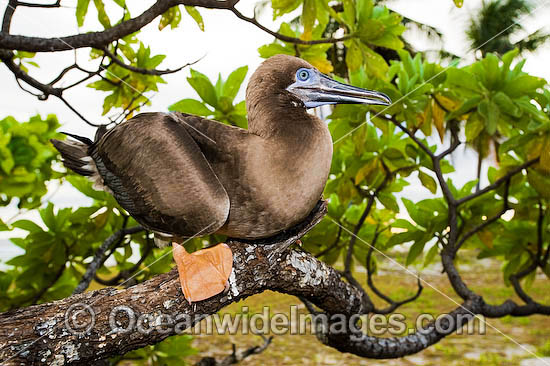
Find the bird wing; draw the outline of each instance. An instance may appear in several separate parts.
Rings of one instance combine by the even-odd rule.
[[[124,209],[139,222],[150,229],[182,237],[201,236],[214,232],[224,224],[228,217],[230,204],[227,193],[201,149],[184,124],[173,115],[164,113],[143,113],[123,123],[104,134],[89,150],[105,183],[113,192],[114,196]]]

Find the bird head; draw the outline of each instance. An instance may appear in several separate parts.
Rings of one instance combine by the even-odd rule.
[[[275,94],[282,95],[286,92],[293,105],[305,108],[312,108],[329,104],[354,104],[391,105],[391,99],[383,93],[377,91],[365,89],[339,82],[323,74],[313,66],[304,60],[288,55],[276,55],[266,60],[257,70],[250,80],[249,87],[253,86],[256,93],[266,95]]]

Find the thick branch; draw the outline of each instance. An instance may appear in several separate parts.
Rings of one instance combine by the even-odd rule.
[[[50,364],[54,361],[62,360],[68,364],[88,364],[94,361],[156,343],[177,332],[192,326],[206,316],[215,313],[227,305],[267,289],[278,291],[306,298],[321,308],[349,315],[362,312],[360,295],[356,289],[341,280],[339,275],[335,270],[303,252],[287,251],[278,256],[272,255],[276,248],[303,235],[317,223],[326,212],[326,204],[322,204],[308,219],[307,223],[287,232],[274,243],[262,245],[227,240],[234,255],[234,272],[230,278],[230,287],[227,293],[190,305],[183,298],[176,271],[172,271],[125,290],[109,288],[77,295],[51,303],[20,309],[0,315],[0,360],[9,365],[23,363],[32,364]],[[127,333],[113,332],[108,318],[116,306],[129,306],[136,317],[158,319],[160,313],[174,319],[178,316],[191,316],[190,322],[182,328],[172,328],[168,331],[134,332]],[[81,328],[79,333],[72,334],[68,328],[76,316],[80,322],[86,314],[88,308],[94,315],[94,324],[87,332]],[[66,314],[67,310],[78,308],[79,313]],[[43,336],[48,342],[37,341]]]
[[[0,48],[33,52],[49,52],[69,50],[86,47],[102,48],[114,41],[130,34],[136,32],[173,6],[177,5],[184,2],[177,0],[158,0],[147,10],[137,17],[123,22],[113,27],[103,31],[86,33],[70,36],[58,38],[50,38],[32,37],[17,35],[11,35],[6,32],[0,33]],[[207,7],[207,4],[224,3],[213,0],[184,1]]]
[[[311,45],[325,43],[335,43],[349,39],[352,35],[345,36],[340,38],[305,41],[301,39],[287,36],[270,30],[259,23],[253,18],[246,17],[235,8],[237,0],[218,1],[214,0],[157,0],[151,7],[138,16],[102,31],[86,33],[57,38],[47,38],[12,35],[6,31],[0,32],[0,48],[11,50],[19,50],[33,52],[50,52],[63,51],[87,47],[91,47],[101,49],[116,40],[136,32],[172,7],[177,5],[196,6],[205,8],[230,10],[239,18],[254,25],[260,29],[283,41],[298,44]]]
[[[341,334],[331,334],[323,331],[323,327],[317,327],[317,331],[316,335],[319,340],[326,345],[333,347],[342,352],[348,352],[363,357],[379,359],[399,358],[416,353],[436,343],[446,336],[452,333],[466,324],[481,310],[481,304],[473,299],[465,302],[440,320],[438,326],[433,322],[420,329],[413,334],[400,337],[380,338],[367,335],[359,331],[353,333]]]

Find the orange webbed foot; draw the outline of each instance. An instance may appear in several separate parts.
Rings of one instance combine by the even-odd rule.
[[[228,280],[232,270],[233,260],[231,249],[224,243],[205,249],[200,250],[190,254],[185,250],[183,246],[173,242],[173,254],[178,270],[182,291],[188,303],[204,300],[214,296],[222,292],[227,289]]]

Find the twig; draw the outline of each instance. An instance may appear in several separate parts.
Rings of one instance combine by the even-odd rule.
[[[354,35],[346,35],[339,38],[331,38],[315,40],[303,40],[299,38],[291,37],[273,31],[269,29],[261,24],[253,17],[248,17],[239,12],[234,6],[228,9],[233,12],[238,18],[254,25],[263,31],[284,42],[296,44],[307,45],[311,45],[342,42],[350,39],[354,37]]]
[[[433,159],[435,158],[435,154],[430,150],[428,146],[427,146],[418,139],[413,132],[410,131],[407,127],[402,125],[399,121],[396,120],[394,116],[392,116],[382,115],[382,114],[377,117],[390,121],[396,126],[409,136],[424,152]]]
[[[341,226],[339,226],[337,235],[333,243],[323,250],[315,255],[316,258],[320,258],[321,257],[328,253],[337,247],[339,243],[342,231],[342,230]]]
[[[466,233],[458,242],[455,247],[454,252],[458,251],[465,241],[478,232],[482,230],[489,225],[496,221],[505,213],[510,209],[508,199],[509,195],[510,179],[509,177],[505,185],[505,190],[503,200],[503,208],[496,214],[490,218],[479,224]]]
[[[421,294],[423,287],[419,276],[417,276],[418,288],[417,292],[412,296],[403,300],[399,301],[395,301],[388,296],[384,294],[376,287],[372,278],[373,272],[371,266],[371,262],[372,254],[374,250],[379,235],[382,231],[377,230],[373,239],[366,258],[367,276],[367,283],[370,289],[379,297],[388,303],[390,305],[386,308],[382,309],[373,308],[373,313],[384,314],[389,314],[391,313],[401,306],[405,304],[413,301],[417,299]]]
[[[151,243],[151,239],[147,236],[146,238],[147,242],[147,245],[143,254],[137,262],[130,268],[126,270],[122,270],[114,277],[110,279],[106,280],[102,279],[96,275],[97,273],[94,274],[94,280],[99,283],[105,286],[114,286],[118,285],[122,279],[124,281],[131,277],[135,271],[137,271],[141,265],[146,259],[151,252],[153,248],[153,243]]]
[[[198,62],[200,59],[186,64],[173,70],[161,70],[142,68],[129,65],[120,60],[116,54],[112,52],[106,47],[102,47],[101,51],[107,56],[116,64],[127,70],[138,73],[148,75],[154,75],[159,76],[178,72],[184,68],[192,65]]]
[[[510,209],[510,206],[508,200],[508,196],[510,189],[510,178],[508,178],[504,187],[504,196],[503,200],[502,209],[493,216],[484,221],[480,224],[476,226],[469,231],[460,239],[456,245],[454,250],[458,251],[463,244],[467,240],[471,237],[478,232],[482,230],[496,221]]]
[[[256,346],[251,347],[243,351],[239,354],[237,354],[236,348],[235,344],[232,344],[232,351],[231,355],[227,356],[223,360],[219,361],[212,357],[205,357],[200,360],[195,366],[226,366],[236,364],[242,361],[248,357],[254,355],[262,353],[271,343],[273,336],[267,337],[262,334],[259,334],[262,338],[264,342],[262,345]]]
[[[530,160],[511,170],[507,174],[500,178],[495,181],[495,182],[484,188],[471,194],[456,201],[457,206],[458,206],[464,203],[480,196],[486,193],[499,187],[503,183],[510,179],[513,176],[519,173],[523,170],[538,162],[541,159],[538,156],[537,158]]]
[[[105,240],[101,246],[97,250],[92,261],[88,266],[80,282],[73,292],[73,295],[81,293],[87,289],[94,276],[96,272],[101,266],[104,262],[106,258],[105,253],[112,245],[121,240],[127,235],[137,233],[144,230],[144,228],[140,226],[122,229],[118,231]]]

